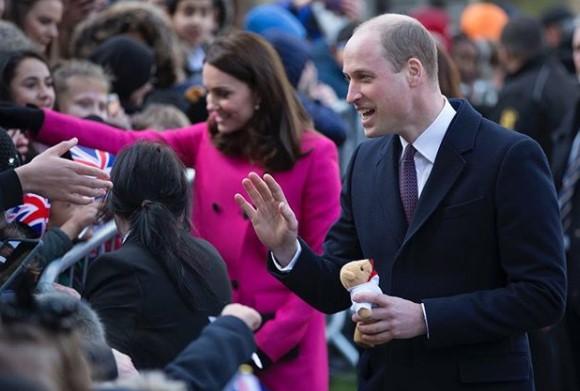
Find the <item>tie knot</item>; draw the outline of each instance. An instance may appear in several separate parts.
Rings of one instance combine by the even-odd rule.
[[[415,158],[414,157],[416,150],[412,144],[408,144],[405,148],[403,155],[403,161],[408,162]]]

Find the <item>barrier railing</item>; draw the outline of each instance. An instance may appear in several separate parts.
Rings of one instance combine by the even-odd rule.
[[[39,281],[37,289],[41,291],[46,291],[51,289],[53,281],[54,283],[60,274],[81,261],[84,261],[83,268],[83,285],[86,275],[86,270],[88,266],[88,260],[89,256],[92,258],[100,253],[104,252],[104,244],[114,238],[117,232],[116,225],[112,219],[95,231],[91,239],[85,242],[77,244],[62,257],[51,262],[46,268]],[[73,280],[71,277],[71,284]]]
[[[77,244],[62,257],[51,262],[45,269],[39,281],[37,288],[40,292],[52,290],[52,284],[56,281],[60,274],[68,270],[71,274],[69,280],[71,286],[75,279],[73,275],[75,265],[82,262],[82,268],[81,285],[84,286],[89,260],[93,259],[105,251],[105,244],[113,239],[117,233],[117,229],[113,219],[99,227],[93,234],[90,240]],[[327,317],[326,337],[328,343],[333,344],[352,366],[355,366],[358,361],[359,355],[357,350],[341,332],[348,317],[348,311],[344,311]],[[189,182],[193,181],[194,174],[190,171],[187,175]]]

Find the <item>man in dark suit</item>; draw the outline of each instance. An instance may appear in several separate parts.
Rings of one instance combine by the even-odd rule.
[[[236,200],[250,219],[258,236],[273,252],[268,266],[281,281],[318,309],[329,313],[346,309],[351,299],[339,282],[339,270],[343,264],[353,259],[374,258],[383,294],[359,294],[354,300],[371,302],[374,306],[372,318],[360,325],[363,341],[376,347],[364,350],[359,363],[359,390],[534,390],[527,332],[555,323],[562,315],[565,303],[566,279],[562,235],[555,192],[546,159],[537,143],[524,135],[504,129],[482,117],[463,100],[448,102],[438,88],[435,43],[427,31],[414,19],[401,15],[385,14],[362,24],[346,45],[343,70],[349,81],[348,99],[360,114],[366,135],[372,138],[355,151],[345,178],[341,202],[342,214],[327,236],[324,255],[318,258],[297,236],[297,220],[272,176],[251,174],[242,181],[253,203],[236,194]],[[362,321],[354,314],[353,321]]]

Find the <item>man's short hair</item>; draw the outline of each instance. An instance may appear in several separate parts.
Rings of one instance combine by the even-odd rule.
[[[399,72],[405,65],[410,58],[417,58],[422,64],[427,74],[432,81],[437,81],[437,52],[435,40],[423,25],[415,19],[401,15],[388,14],[380,16],[369,21],[361,26],[363,29],[365,25],[376,27],[380,31],[382,44],[386,59],[391,63],[394,68],[395,72]]]
[[[524,61],[533,57],[541,53],[544,48],[542,25],[537,19],[531,17],[523,16],[510,20],[506,25],[501,34],[500,41],[506,50],[513,56]]]

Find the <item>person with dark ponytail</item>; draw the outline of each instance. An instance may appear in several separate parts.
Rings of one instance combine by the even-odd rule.
[[[165,145],[140,141],[118,155],[111,173],[113,188],[107,196],[107,207],[113,215],[119,231],[124,236],[123,245],[119,250],[104,254],[91,264],[83,296],[99,314],[105,326],[108,343],[114,348],[130,356],[137,369],[163,368],[194,339],[209,322],[208,317],[219,315],[223,307],[231,301],[231,292],[224,262],[214,247],[205,241],[191,236],[189,220],[189,187],[184,174],[184,167],[172,150]]]

